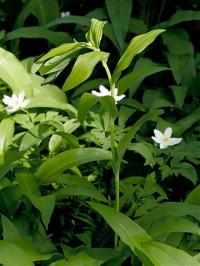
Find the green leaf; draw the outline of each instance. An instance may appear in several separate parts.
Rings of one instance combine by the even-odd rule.
[[[175,106],[170,102],[170,99],[168,95],[162,90],[160,90],[157,88],[156,90],[148,89],[146,89],[143,95],[143,104],[148,107],[151,108],[158,109],[156,108],[167,107],[171,107]]]
[[[43,1],[39,3],[38,4],[35,8],[33,12],[33,13],[37,18],[40,26],[44,26],[49,22],[50,22],[55,19],[59,17],[60,15],[59,5],[57,0],[52,0],[50,1]]]
[[[91,25],[89,30],[86,34],[86,38],[88,42],[92,44],[96,49],[99,49],[100,43],[102,38],[104,25],[106,24],[106,21],[100,21],[96,19],[91,19]]]
[[[199,185],[193,189],[188,195],[185,201],[185,202],[189,204],[200,205],[200,185]]]
[[[88,112],[95,103],[100,102],[102,106],[111,116],[114,120],[118,115],[118,112],[116,108],[115,102],[113,98],[114,97],[108,96],[99,97],[97,96],[89,93],[85,93],[81,96],[80,101],[80,102],[78,114],[78,118],[80,122],[83,122],[85,118],[86,113]]]
[[[26,19],[32,12],[37,5],[44,1],[45,0],[31,0],[27,2],[23,7],[19,13],[15,22],[14,27],[14,28],[18,28],[23,26]]]
[[[58,173],[62,173],[65,170],[89,162],[101,160],[110,160],[111,158],[111,153],[108,151],[102,149],[94,148],[76,148],[78,149],[73,149],[65,151],[53,157],[48,159],[39,167],[37,172],[36,174],[39,178],[40,180],[44,180],[50,176],[54,175]]]
[[[138,87],[145,78],[151,75],[164,71],[169,70],[169,68],[160,65],[153,62],[147,58],[142,58],[138,60],[136,64],[137,67],[134,68],[133,71],[123,77],[116,83],[116,87],[119,89],[119,93],[122,94],[128,89],[130,89],[131,96],[135,93]]]
[[[8,241],[2,240],[0,240],[0,251],[1,249],[0,256],[0,263],[1,263],[5,266],[13,266],[13,261],[15,266],[34,266],[34,264],[32,260],[23,249],[22,249],[16,245]]]
[[[0,164],[1,166],[4,162],[4,153],[8,148],[8,147],[12,142],[15,127],[14,126],[14,120],[10,118],[4,118],[0,123]]]
[[[130,150],[134,151],[138,153],[142,156],[144,157],[145,161],[145,165],[154,165],[155,163],[155,159],[151,150],[147,144],[140,142],[142,143],[133,143],[129,145],[128,150]]]
[[[162,111],[160,110],[153,110],[155,111],[150,111],[150,112],[142,116],[129,130],[122,138],[119,142],[117,149],[117,159],[114,163],[115,170],[118,170],[119,168],[124,155],[132,139],[136,133],[142,125],[146,121],[154,119],[161,114],[162,114]]]
[[[26,95],[30,97],[32,94],[32,90],[33,88],[30,77],[26,71],[23,66],[13,54],[1,48],[0,49],[0,77],[4,82],[8,84],[12,91],[17,94],[23,90],[24,90]]]
[[[1,216],[1,220],[3,228],[3,239],[6,240],[15,241],[15,240],[20,238],[21,237],[18,231],[15,226],[6,216],[2,215]]]
[[[196,123],[200,120],[200,108],[198,108],[192,112],[193,113],[181,119],[175,123],[172,127],[174,134],[178,135],[182,135],[186,130],[190,128]]]
[[[20,189],[22,193],[22,194],[27,195],[33,195],[38,196],[42,195],[40,193],[36,179],[30,172],[23,170],[19,170],[21,171],[16,172],[16,179],[18,183]]]
[[[195,234],[200,235],[200,229],[198,225],[191,221],[183,217],[165,216],[167,217],[162,217],[162,218],[154,222],[148,231],[151,236],[155,237],[160,236],[176,232],[179,232]]]
[[[182,250],[172,247],[163,243],[151,241],[144,243],[142,243],[142,248],[145,252],[148,257],[153,263],[156,266],[167,266],[171,265],[176,266],[181,266],[185,265],[192,266],[199,266],[200,264],[191,256],[187,253]]]
[[[195,205],[179,202],[167,202],[165,203],[159,204],[157,208],[156,206],[153,210],[146,214],[142,217],[138,219],[137,220],[138,223],[144,228],[148,231],[152,224],[156,221],[164,217],[169,216],[182,217],[187,216],[191,216],[195,218],[199,221],[200,221],[200,207]]]
[[[54,209],[55,203],[55,196],[52,194],[51,194],[44,196],[38,196],[27,194],[27,196],[30,200],[34,206],[34,207],[40,211],[42,220],[46,228],[48,228],[48,225],[52,214]]]
[[[176,103],[177,107],[181,109],[183,107],[184,101],[188,91],[188,87],[186,86],[180,86],[172,85],[174,86],[170,86],[170,88],[172,91],[174,95],[175,101],[175,105]]]
[[[56,32],[52,31],[40,26],[32,26],[28,27],[23,27],[12,31],[7,33],[5,38],[7,41],[17,39],[24,38],[35,39],[33,38],[40,39],[45,39],[49,41],[51,43],[55,45],[59,45],[66,42],[71,42],[72,40],[71,36],[66,32]]]
[[[135,252],[135,248],[139,248],[141,242],[145,242],[150,240],[151,238],[150,237],[139,225],[123,214],[118,212],[114,209],[105,205],[101,204],[93,203],[94,202],[88,204],[101,215],[115,232],[118,234],[122,241],[126,244],[131,248],[133,252]]]
[[[128,31],[131,17],[132,7],[132,0],[106,0],[105,3],[108,14],[111,20],[111,23],[112,29],[118,44],[122,51],[123,51],[124,47],[124,41]]]
[[[182,10],[178,9],[176,13],[172,15],[170,19],[168,21],[162,22],[158,25],[156,26],[158,27],[165,28],[173,26],[179,23],[185,22],[187,21],[191,21],[200,20],[200,11],[188,10]]]
[[[63,86],[63,90],[66,91],[72,89],[80,84],[86,80],[92,74],[93,70],[97,63],[101,62],[99,61],[107,60],[107,59],[109,55],[108,53],[98,51],[94,51],[79,56],[76,61],[70,74],[66,80]]]
[[[76,43],[67,43],[65,44],[61,44],[61,45],[57,47],[52,49],[47,53],[40,58],[39,59],[37,62],[39,62],[39,63],[47,60],[48,59],[58,56],[59,56],[66,53],[68,54],[68,53],[73,51],[73,50],[78,48],[78,44]]]
[[[112,77],[114,83],[115,82],[120,78],[121,72],[129,66],[135,55],[142,52],[145,48],[153,42],[158,35],[165,31],[166,30],[158,29],[157,30],[153,30],[147,33],[139,35],[133,38],[130,43],[128,47],[125,51],[117,64]]]
[[[198,177],[197,172],[195,168],[194,166],[193,168],[193,165],[187,162],[180,162],[176,164],[171,164],[172,168],[172,169],[175,174],[176,175],[180,174],[189,180],[190,180],[195,186],[198,180]]]

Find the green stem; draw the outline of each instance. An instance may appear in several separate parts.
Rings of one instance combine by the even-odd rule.
[[[114,163],[116,159],[115,142],[115,123],[113,118],[111,116],[110,121],[110,129],[111,143],[112,159],[113,163]],[[115,208],[118,213],[119,211],[119,171],[115,172],[113,167],[113,171],[115,178]],[[115,84],[112,81],[112,77],[110,71],[106,62],[102,62],[105,70],[106,71],[110,86],[111,94],[111,95],[114,99]],[[118,245],[118,236],[116,233],[114,239],[114,243],[115,249]]]

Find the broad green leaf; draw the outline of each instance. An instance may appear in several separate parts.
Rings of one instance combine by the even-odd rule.
[[[122,138],[119,142],[117,149],[117,159],[115,163],[114,161],[114,166],[115,170],[118,170],[119,168],[124,155],[132,139],[136,133],[142,125],[144,123],[149,120],[155,119],[155,118],[161,114],[162,114],[162,111],[160,110],[153,110],[155,111],[150,111],[150,112],[142,116],[129,130]]]
[[[156,27],[167,28],[176,25],[176,24],[188,21],[191,21],[200,20],[200,11],[188,10],[182,10],[178,9],[176,13],[172,15],[170,19],[167,21],[162,22]]]
[[[101,160],[110,160],[111,158],[111,153],[108,151],[102,149],[94,148],[76,148],[78,149],[73,149],[65,151],[53,157],[48,159],[43,163],[41,165],[38,169],[36,174],[39,178],[40,179],[44,180],[50,176],[54,175],[58,173],[62,173],[65,170],[89,162]]]
[[[148,107],[151,108],[155,109],[165,107],[171,107],[175,106],[171,103],[169,96],[162,90],[160,90],[157,88],[156,90],[150,89],[146,89],[143,95],[143,104]]]
[[[126,92],[127,89],[131,89],[130,90],[131,95],[133,95],[143,80],[147,77],[154,74],[164,71],[169,70],[167,67],[157,64],[146,58],[142,58],[138,60],[136,66],[138,65],[138,67],[135,67],[132,72],[131,72],[123,77],[116,83],[116,87],[119,89],[119,93],[121,94],[125,92]]]
[[[0,164],[1,166],[4,162],[4,153],[7,149],[8,147],[11,143],[13,138],[14,132],[14,120],[10,118],[4,118],[0,123]]]
[[[66,174],[57,174],[59,175],[52,176],[48,178],[39,180],[41,184],[42,183],[49,184],[53,182],[55,182],[60,185],[65,188],[63,188],[55,192],[55,196],[60,199],[65,198],[69,196],[82,196],[89,197],[102,201],[106,202],[107,200],[95,187],[94,185],[82,177],[74,175]]]
[[[42,220],[46,228],[48,228],[48,225],[52,214],[54,209],[55,203],[55,196],[52,194],[51,194],[44,196],[38,196],[27,194],[27,196],[30,200],[34,206],[34,207],[40,211]]]
[[[44,1],[45,0],[31,0],[27,2],[23,7],[18,15],[14,25],[14,28],[18,28],[23,26],[26,19],[33,11],[36,6]]]
[[[156,207],[153,210],[146,214],[142,217],[138,219],[137,218],[137,223],[138,223],[144,228],[148,231],[148,230],[154,222],[164,217],[169,216],[182,217],[187,216],[191,216],[195,218],[199,221],[200,221],[200,207],[195,205],[179,202],[168,202],[160,204]]]
[[[106,24],[106,21],[100,21],[96,19],[91,19],[91,25],[89,30],[86,34],[86,37],[87,41],[97,49],[99,49],[100,43],[102,38],[104,25]]]
[[[104,60],[108,60],[107,59],[109,55],[108,53],[98,51],[94,51],[79,56],[76,61],[70,74],[66,80],[63,86],[63,90],[66,91],[72,89],[80,84],[86,80],[91,75],[96,64]]]
[[[145,242],[150,240],[151,238],[139,225],[123,214],[118,212],[114,209],[105,205],[101,204],[93,203],[94,202],[88,204],[101,215],[115,232],[118,234],[122,241],[126,244],[131,248],[133,252],[135,252],[135,248],[139,248],[141,242]]]
[[[81,182],[79,186],[68,186],[59,190],[56,192],[55,193],[56,198],[61,199],[63,199],[69,196],[82,196],[92,198],[100,201],[107,202],[107,200],[92,184],[91,186],[85,185],[81,185]]]
[[[148,31],[148,27],[144,22],[143,20],[136,18],[131,18],[130,22],[129,31],[129,32],[134,33],[137,35],[142,34]],[[163,27],[159,27],[157,28],[161,28]]]
[[[176,103],[177,107],[181,109],[184,103],[184,101],[188,91],[188,87],[186,86],[179,86],[174,85],[170,86],[170,88],[172,91],[174,95],[175,101],[175,105]]]
[[[81,96],[80,101],[79,110],[78,114],[78,118],[80,122],[83,122],[86,114],[91,108],[95,103],[100,102],[102,106],[111,116],[114,120],[118,115],[118,112],[116,108],[115,102],[113,98],[114,97],[108,96],[99,97],[97,96],[89,93],[85,93]]]
[[[84,266],[100,266],[106,261],[112,258],[117,256],[119,254],[116,251],[111,249],[96,248],[94,249],[89,249],[85,251],[81,251],[80,253],[73,255],[66,261],[67,260],[61,260],[57,262],[50,264],[50,266],[79,266],[77,265]]]
[[[179,135],[183,134],[186,130],[190,128],[196,123],[200,120],[200,108],[198,108],[189,115],[185,117],[178,121],[172,126],[174,134]]]
[[[154,222],[148,231],[148,232],[152,237],[161,236],[165,234],[168,234],[176,232],[183,232],[195,234],[200,235],[200,229],[198,225],[191,221],[183,217],[165,216],[167,217],[162,217],[162,218]]]
[[[40,39],[40,38],[48,40],[51,43],[55,45],[59,45],[66,42],[71,42],[72,40],[71,36],[66,32],[56,32],[52,31],[40,26],[31,26],[29,27],[23,27],[12,31],[7,33],[6,35],[6,39],[7,41],[12,40],[23,38],[27,38],[32,39],[37,38],[35,39]]]
[[[16,172],[16,179],[18,183],[20,189],[22,193],[22,194],[29,195],[33,195],[38,196],[42,195],[40,193],[36,179],[31,172],[25,171],[26,170],[23,170]]]
[[[115,82],[120,78],[121,72],[129,66],[135,55],[142,52],[145,48],[153,42],[158,35],[165,31],[166,30],[158,29],[157,30],[153,30],[147,33],[134,37],[131,41],[128,47],[125,51],[117,64],[112,77],[114,83]]]
[[[189,180],[190,180],[195,186],[198,180],[198,177],[197,172],[194,166],[191,164],[187,162],[180,162],[176,164],[171,164],[172,169],[175,174],[175,175],[179,175],[180,174]]]
[[[43,1],[39,3],[38,4],[35,8],[33,12],[33,13],[37,18],[40,26],[45,26],[46,24],[59,17],[60,15],[59,5],[57,0],[52,0],[50,1]]]
[[[188,195],[185,201],[185,202],[189,204],[200,205],[200,185],[199,185],[193,189]]]
[[[1,263],[5,266],[13,266],[13,262],[15,266],[34,266],[34,264],[32,260],[23,249],[22,249],[16,245],[8,241],[4,240],[0,240],[0,251],[1,249],[0,256],[0,263]]]
[[[7,51],[2,48],[0,48],[0,79],[7,83],[13,92],[17,94],[23,90],[24,90],[26,95],[30,97],[32,94],[32,90],[33,88],[30,77],[23,66],[13,54]]]
[[[90,20],[91,22],[90,18],[89,18],[85,16],[75,16],[71,15],[69,16],[61,18],[63,17],[61,17],[54,20],[50,22],[46,25],[46,28],[50,28],[54,26],[56,26],[62,24],[76,24],[84,26],[88,26],[89,28],[90,24]]]
[[[112,29],[118,44],[122,51],[123,51],[124,47],[124,41],[129,28],[130,21],[131,17],[132,7],[132,0],[106,0],[105,3],[108,14],[110,18],[111,22]]]
[[[21,236],[20,234],[13,223],[5,216],[3,215],[1,215],[1,220],[3,228],[3,239],[6,240],[15,241],[15,240],[20,238]]]
[[[154,165],[155,163],[155,159],[151,150],[146,144],[141,142],[142,143],[133,143],[129,145],[128,150],[130,150],[134,151],[144,157],[145,161],[145,165]]]
[[[200,263],[187,253],[182,250],[178,249],[175,248],[160,242],[150,241],[148,242],[140,244],[142,245],[142,249],[153,263],[156,266],[167,266],[171,265],[176,266],[184,266],[182,265],[189,266],[199,266],[200,264]]]

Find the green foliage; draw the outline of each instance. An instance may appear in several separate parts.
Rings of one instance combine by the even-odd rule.
[[[14,1],[6,0],[0,2],[0,18],[2,25],[0,36],[0,210],[0,264],[7,266],[51,265],[120,266],[124,265],[145,266],[168,266],[199,265],[200,217],[199,175],[200,155],[199,132],[200,134],[199,113],[200,55],[198,48],[197,34],[199,15],[199,5],[196,1],[186,2],[151,1],[107,0],[94,9],[83,1],[79,2],[54,0],[48,1],[40,0]],[[161,135],[168,127],[172,128],[171,141],[175,137],[183,138],[179,144],[163,149],[151,138],[156,132]],[[98,96],[89,91],[98,89],[103,84],[107,89]],[[13,112],[9,113],[6,105],[19,107]],[[122,100],[118,100],[122,93],[127,93]],[[22,90],[25,94],[24,99],[20,99]]]

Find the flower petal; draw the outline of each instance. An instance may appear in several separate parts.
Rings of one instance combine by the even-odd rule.
[[[168,145],[172,146],[178,144],[182,141],[182,138],[172,138],[170,139],[169,140]]]
[[[100,85],[99,88],[100,92],[104,95],[101,96],[105,96],[110,95],[110,91],[102,85]]]
[[[156,143],[160,144],[164,142],[159,138],[153,136],[151,137]]]
[[[104,96],[104,94],[103,96],[101,92],[98,92],[94,90],[91,91],[92,94],[100,97]]]
[[[160,139],[161,137],[162,139],[163,133],[156,129],[154,129],[154,133],[155,137]]]
[[[169,127],[165,129],[167,130],[164,131],[164,135],[169,138],[171,137],[172,133],[172,129],[173,128]]]
[[[21,91],[18,95],[18,99],[19,101],[23,101],[25,96],[25,92],[23,91]]]
[[[7,105],[13,104],[12,103],[12,98],[6,95],[4,95],[2,101]]]
[[[168,145],[164,143],[160,143],[160,149],[164,149],[168,147]]]
[[[120,96],[116,96],[114,97],[116,102],[117,102],[123,99],[126,95],[118,95]]]

